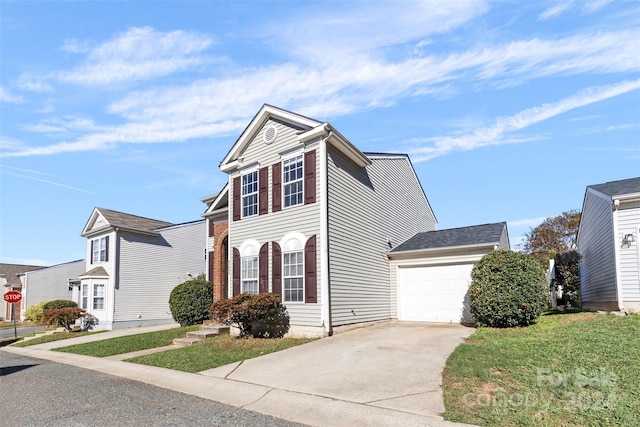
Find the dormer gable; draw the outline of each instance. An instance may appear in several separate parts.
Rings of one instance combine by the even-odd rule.
[[[94,209],[81,234],[82,237],[92,237],[112,230],[121,231],[125,231],[137,234],[156,236],[160,234],[156,230],[173,225],[172,223],[138,216],[124,213],[103,208],[94,208]]]

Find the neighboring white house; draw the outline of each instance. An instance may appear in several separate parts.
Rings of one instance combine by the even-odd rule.
[[[61,299],[68,300],[73,300],[72,288],[75,281],[80,274],[85,271],[86,264],[84,259],[60,264],[23,273],[23,287],[22,292],[23,298],[21,302],[22,311],[24,320],[24,310],[30,306],[37,304],[41,302]]]
[[[209,206],[203,216],[210,218],[209,227],[224,224],[213,217],[215,212],[224,212],[228,201],[228,235],[219,230],[228,243],[229,283],[227,297],[244,292],[258,293],[271,291],[280,295],[290,314],[291,334],[323,336],[353,324],[391,319],[457,322],[466,321],[463,309],[471,263],[493,249],[509,247],[505,223],[468,229],[468,233],[444,230],[438,234],[444,245],[435,249],[428,246],[421,247],[420,259],[403,264],[403,252],[394,253],[394,249],[415,236],[436,231],[437,221],[408,156],[403,154],[363,153],[329,124],[265,104],[242,133],[220,164],[220,168],[229,175],[228,183],[219,195],[202,200]],[[440,291],[442,304],[450,308],[446,318],[431,311],[443,311],[427,299],[411,307],[416,316],[405,316],[409,306],[405,302],[405,289],[433,288],[434,282]],[[407,275],[395,273],[401,264],[421,267],[425,274]],[[476,232],[482,237],[468,241],[463,238]],[[465,283],[449,280],[454,276]]]
[[[640,177],[587,186],[585,193],[577,240],[578,250],[580,254],[581,297],[583,309],[606,310],[640,310],[640,254],[638,243],[640,227]]]
[[[206,272],[206,263],[204,250],[206,242],[205,233],[205,221],[201,220],[182,224],[174,224],[101,208],[95,208],[81,234],[87,241],[86,271],[78,275],[77,285],[73,287],[73,301],[99,319],[98,329],[115,329],[173,323],[168,303],[171,290],[177,285]]]

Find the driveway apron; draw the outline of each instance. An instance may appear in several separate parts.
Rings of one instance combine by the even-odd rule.
[[[261,385],[272,388],[402,411],[427,416],[440,416],[444,410],[441,387],[441,374],[450,352],[475,330],[459,325],[428,323],[398,322],[392,321],[352,330],[307,344],[232,365],[206,371],[201,374]]]

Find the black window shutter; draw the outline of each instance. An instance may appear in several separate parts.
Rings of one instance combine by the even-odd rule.
[[[258,199],[259,205],[259,215],[268,214],[268,167],[264,167],[259,170],[259,176],[258,180],[259,190],[259,195]]]
[[[316,236],[314,235],[307,240],[305,247],[305,303],[317,303],[317,284],[316,261]]]
[[[282,186],[281,177],[282,169],[281,162],[272,165],[272,211],[277,212],[281,210],[282,200]]]
[[[316,150],[305,152],[304,159],[304,203],[307,204],[315,203],[316,199]]]
[[[268,243],[264,243],[260,249],[259,254],[259,286],[258,293],[264,293],[268,292]]]
[[[241,177],[238,176],[233,179],[233,210],[232,214],[233,216],[233,220],[236,221],[241,219]]]
[[[106,236],[105,241],[105,262],[108,262],[109,260],[109,236]]]
[[[91,240],[90,261],[90,263],[93,264],[94,262],[94,240]]]
[[[278,243],[272,241],[272,293],[282,295],[282,276],[281,272],[282,268],[282,260],[281,249]]]
[[[240,275],[240,253],[237,248],[233,248],[233,261],[232,266],[233,270],[232,275],[233,273],[233,296],[239,295],[241,290],[240,283],[241,278]]]

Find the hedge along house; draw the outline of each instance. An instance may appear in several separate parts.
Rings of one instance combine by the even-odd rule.
[[[270,291],[280,295],[290,314],[291,334],[323,336],[354,324],[397,318],[398,309],[389,256],[390,251],[418,233],[436,230],[437,221],[408,156],[403,154],[363,153],[329,124],[265,104],[242,133],[220,164],[220,168],[229,175],[228,183],[219,195],[204,200],[208,207],[204,215],[211,227],[221,223],[227,201],[228,235],[215,239],[216,230],[210,231],[215,237],[209,242],[226,241],[228,280],[227,297],[245,292],[257,293]]]
[[[95,208],[81,234],[87,241],[86,271],[78,276],[77,285],[73,287],[73,299],[83,308],[99,319],[98,329],[116,329],[174,323],[168,303],[171,290],[177,285],[205,272],[206,262],[203,252],[205,227],[204,219],[179,225],[101,208]]]
[[[638,240],[640,236],[640,177],[587,186],[585,193],[577,241],[578,251],[580,255],[581,301],[583,309],[602,310],[629,310],[640,311],[640,253]]]

